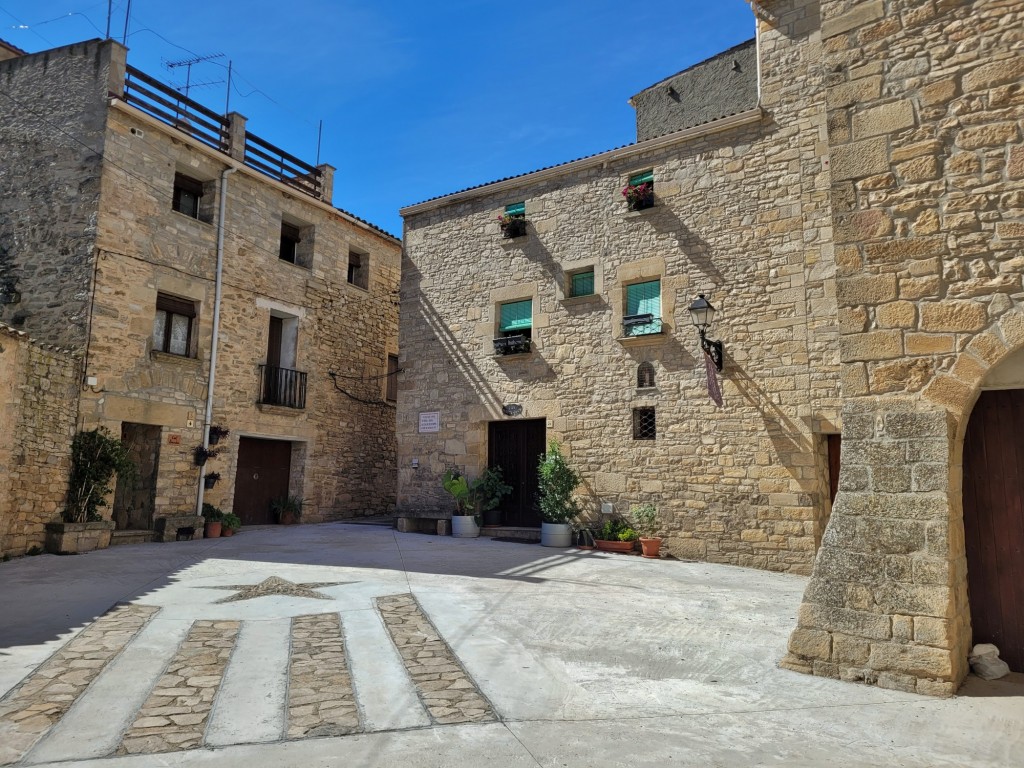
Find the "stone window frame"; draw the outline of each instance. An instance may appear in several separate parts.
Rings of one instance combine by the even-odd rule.
[[[652,187],[652,204],[646,208],[635,210],[630,210],[624,196],[622,196],[623,204],[622,214],[627,217],[642,217],[659,207],[659,203],[657,193],[657,178],[656,167],[652,165],[650,166],[645,166],[627,171],[621,178],[621,185],[619,189],[620,196],[623,189],[631,184],[632,180],[639,176],[644,176],[649,174],[651,178],[650,182]]]
[[[210,225],[214,222],[216,208],[217,190],[216,179],[201,179],[196,176],[194,169],[189,168],[184,170],[176,167],[172,182],[171,206],[172,211],[191,220]],[[187,192],[196,196],[194,212],[182,209],[181,193]]]
[[[604,293],[604,271],[602,263],[594,259],[586,259],[562,262],[562,279],[555,284],[558,301],[568,304],[595,302],[600,300]],[[572,295],[572,277],[585,271],[594,271],[594,290],[592,294],[577,296]]]
[[[541,347],[542,330],[549,326],[550,319],[548,313],[542,312],[541,308],[538,283],[531,282],[508,286],[490,291],[488,297],[489,309],[482,313],[482,319],[477,325],[477,337],[486,356],[493,357],[493,340],[499,337],[500,315],[500,305],[510,302],[532,300],[531,344],[529,352],[509,355],[499,359],[517,358],[532,355]]]
[[[312,270],[315,245],[315,226],[298,218],[282,212],[280,228],[280,248],[278,254],[279,262],[296,266],[308,270]],[[294,240],[291,254],[286,253],[286,238]]]
[[[632,407],[632,439],[635,441],[656,441],[657,437],[657,410],[655,406],[651,405],[643,405]]]
[[[667,275],[665,259],[657,256],[621,265],[617,271],[616,279],[609,286],[610,295],[617,297],[612,303],[611,320],[613,324],[612,331],[615,339],[624,346],[638,346],[664,344],[671,338],[673,330],[676,294],[684,281],[683,277]],[[662,332],[635,336],[624,336],[622,329],[622,320],[626,313],[627,303],[627,286],[655,280],[661,280],[661,314]]]
[[[198,346],[198,301],[188,297],[178,296],[165,291],[157,291],[154,303],[154,315],[153,332],[150,337],[151,352],[160,355],[166,355],[175,358],[196,359]],[[171,317],[186,317],[188,321],[188,327],[185,353],[174,352],[170,350]],[[164,326],[164,338],[158,345],[156,337],[156,320],[159,312],[164,312],[167,316]]]
[[[366,250],[350,244],[348,248],[348,254],[346,268],[346,284],[350,286],[368,292],[370,281],[371,259],[370,253]],[[354,265],[353,260],[354,255],[358,263]]]

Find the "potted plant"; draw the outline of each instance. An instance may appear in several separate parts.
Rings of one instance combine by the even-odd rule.
[[[660,523],[655,505],[648,503],[635,504],[630,507],[630,517],[633,522],[633,526],[639,533],[643,557],[657,559],[659,555],[662,539],[656,535],[660,527]]]
[[[567,462],[556,440],[551,440],[548,446],[548,451],[542,455],[538,470],[538,503],[542,520],[541,533],[541,545],[552,547],[570,547],[572,539],[572,529],[568,522],[579,516],[582,510],[579,502],[575,495],[575,490],[582,483],[582,478]]]
[[[284,525],[290,525],[297,524],[301,521],[302,513],[302,507],[306,502],[301,497],[292,495],[287,495],[271,501],[271,511],[279,524]]]
[[[446,491],[454,497],[456,504],[456,511],[452,517],[452,537],[479,537],[479,528],[488,513],[496,510],[502,498],[513,490],[510,486],[504,483],[500,467],[489,467],[476,479],[470,482],[456,470],[448,470],[441,480]]]
[[[654,203],[654,195],[653,184],[649,182],[642,182],[644,183],[634,185],[628,184],[623,188],[622,193],[626,199],[628,211],[637,211],[653,207]]]
[[[208,459],[216,457],[218,452],[199,444],[194,450],[194,462],[196,466],[200,467],[204,466]]]
[[[220,473],[212,472],[208,473],[204,476],[204,486],[206,490],[210,490],[214,488],[214,487],[221,477]]]
[[[99,512],[100,508],[106,506],[108,497],[112,493],[111,480],[115,475],[121,482],[133,482],[137,472],[129,454],[128,446],[102,427],[92,430],[79,432],[72,441],[71,468],[66,506],[62,514],[63,521],[46,523],[45,546],[47,551],[57,554],[73,554],[107,548],[115,525],[113,521],[103,519]]]
[[[497,217],[504,238],[510,239],[526,235],[526,220],[524,216],[511,214],[502,214]]]
[[[204,521],[204,538],[216,538],[221,536],[223,527],[224,513],[217,507],[209,503],[203,503],[202,514]]]
[[[222,519],[221,536],[231,536],[239,530],[241,526],[241,521],[239,517],[233,513],[224,513]]]
[[[629,553],[633,551],[636,541],[639,537],[638,533],[623,520],[616,518],[612,518],[604,522],[603,526],[595,532],[595,543],[598,549],[604,551]]]
[[[220,425],[211,425],[209,432],[209,440],[208,438],[209,445],[215,445],[219,444],[220,440],[224,438],[228,435],[230,430]]]

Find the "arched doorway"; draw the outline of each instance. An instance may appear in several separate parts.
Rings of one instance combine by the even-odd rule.
[[[963,459],[963,509],[973,643],[994,643],[1000,650],[1000,655],[1015,672],[1024,672],[1024,389],[983,390],[972,412],[965,433]]]

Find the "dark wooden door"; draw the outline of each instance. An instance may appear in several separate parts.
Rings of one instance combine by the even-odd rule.
[[[501,467],[505,480],[513,489],[512,493],[505,497],[500,508],[503,525],[530,527],[540,527],[541,521],[536,501],[538,459],[546,450],[545,440],[546,434],[545,419],[493,422],[489,424],[489,466]]]
[[[288,494],[291,458],[291,443],[286,441],[266,440],[242,437],[239,442],[239,449],[235,485],[233,512],[241,518],[243,525],[255,525],[275,522],[270,511],[271,502]]]
[[[965,437],[963,468],[963,503],[971,614],[974,643],[994,643],[1013,671],[1024,672],[1024,493],[1024,390],[984,391],[972,412]]]

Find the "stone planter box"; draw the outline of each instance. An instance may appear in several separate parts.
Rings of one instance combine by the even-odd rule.
[[[107,548],[110,543],[111,535],[115,527],[114,521],[99,521],[84,523],[75,523],[55,522],[46,524],[45,545],[45,550],[50,553],[63,555],[76,554]]]
[[[202,535],[204,523],[204,518],[191,514],[181,514],[183,515],[157,517],[154,522],[155,534],[155,542],[167,542],[198,539],[202,539]]]

